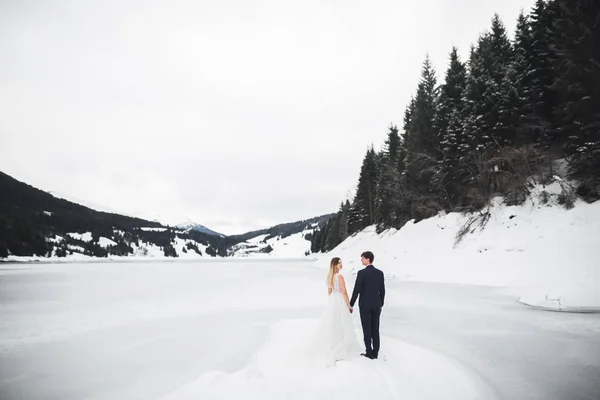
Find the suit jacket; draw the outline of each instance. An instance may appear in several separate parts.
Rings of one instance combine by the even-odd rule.
[[[353,307],[358,297],[360,294],[359,305],[360,309],[379,309],[384,306],[385,291],[384,276],[383,272],[372,265],[368,265],[363,269],[358,272],[350,303]]]

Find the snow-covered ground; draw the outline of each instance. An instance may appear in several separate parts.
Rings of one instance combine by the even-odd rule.
[[[93,240],[92,232],[87,232],[82,234],[78,233],[67,233],[67,235],[74,239],[79,240],[86,242],[89,242]],[[99,237],[98,243],[101,247],[105,247],[112,246],[116,245],[117,243],[110,239],[105,237]],[[54,238],[49,238],[47,241],[56,243],[61,241],[63,238],[57,234]]]
[[[86,242],[88,242],[92,240],[92,234],[91,232],[87,232],[82,234],[76,233],[67,233],[67,235],[75,239],[80,240]]]
[[[100,237],[98,243],[101,247],[105,247],[117,245],[117,243],[110,239],[104,237]]]
[[[376,399],[596,399],[600,393],[596,378],[600,375],[600,314],[549,313],[521,306],[495,288],[412,282],[388,278],[386,302],[381,323],[383,360],[367,360],[358,356],[330,367],[303,367],[291,359],[320,314],[326,299],[323,269],[306,260],[262,259],[209,259],[196,261],[84,264],[0,264],[0,399],[164,399],[361,399],[366,397]],[[357,312],[353,317],[359,340],[361,336],[359,317]],[[350,290],[353,285],[353,274],[345,270]]]
[[[374,265],[383,269],[388,277],[408,281],[439,282],[481,285],[504,288],[523,304],[555,310],[583,312],[600,312],[600,202],[589,204],[579,200],[570,211],[557,204],[557,197],[561,190],[558,182],[544,188],[538,186],[523,206],[505,206],[498,197],[489,210],[490,216],[483,230],[476,222],[468,234],[456,245],[456,235],[469,217],[456,213],[441,215],[416,223],[410,222],[398,230],[388,230],[378,235],[372,226],[349,238],[332,251],[319,257],[317,263],[325,268],[330,257],[340,256],[348,268],[360,268],[360,253],[368,249],[375,254]],[[543,189],[550,195],[545,205],[541,200]]]
[[[163,232],[167,230],[167,228],[161,227],[141,227],[143,228],[139,228],[143,231],[148,231]]]
[[[311,242],[305,238],[307,234],[312,233],[313,229],[309,229],[296,233],[286,237],[276,236],[265,240],[268,235],[265,234],[257,236],[246,241],[233,246],[230,251],[233,257],[276,258],[300,258],[306,256],[307,252],[310,252]],[[273,249],[269,253],[263,251],[270,246]]]

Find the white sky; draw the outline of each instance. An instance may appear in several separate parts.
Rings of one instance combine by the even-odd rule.
[[[428,52],[441,81],[452,45],[457,45],[463,60],[480,33],[489,28],[494,11],[500,15],[512,36],[520,8],[530,9],[534,0],[305,1],[172,1],[2,0],[0,10],[0,170],[34,186],[98,208],[175,224],[188,218],[228,235],[336,211],[340,202],[353,192],[365,151],[372,142],[378,148],[383,144],[390,121],[401,127],[404,107],[414,93],[425,56]]]

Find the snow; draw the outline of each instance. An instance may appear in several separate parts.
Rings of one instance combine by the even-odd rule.
[[[148,231],[163,232],[167,230],[167,228],[159,227],[141,227],[140,229],[143,231]]]
[[[196,242],[194,240],[179,238],[181,237],[177,236],[172,244],[175,249],[177,253],[179,258],[190,259],[195,259],[200,258],[204,256],[207,256],[206,251],[207,246]],[[196,244],[202,255],[200,255],[193,249],[187,249],[186,244],[189,243]],[[184,246],[188,252],[184,252],[183,250]]]
[[[382,358],[373,361],[358,357],[339,362],[333,367],[308,367],[292,358],[321,313],[326,297],[324,270],[309,260],[255,259],[208,259],[160,262],[0,265],[0,377],[0,393],[10,393],[9,398],[163,399],[333,399],[513,399],[525,400],[569,398],[573,400],[599,398],[595,378],[600,372],[600,314],[548,313],[520,306],[495,288],[389,280],[382,318]],[[347,265],[344,269],[350,291],[355,283]],[[360,339],[360,320],[357,312],[351,316]]]
[[[178,223],[173,226],[177,227],[182,229],[181,233],[187,232],[191,230],[194,230],[205,233],[221,237],[225,237],[225,235],[214,231],[201,224],[199,224],[189,218],[186,218],[185,222]]]
[[[358,355],[351,359],[337,362],[334,368],[318,367],[305,363],[292,361],[297,350],[297,344],[310,334],[314,324],[304,319],[284,320],[271,326],[266,340],[249,365],[232,373],[213,371],[204,374],[197,380],[166,396],[162,400],[209,398],[230,399],[237,398],[242,394],[244,399],[328,399],[332,398],[351,399],[375,398],[380,399],[429,399],[438,398],[442,392],[446,398],[477,399],[485,390],[470,373],[442,355],[402,341],[384,337],[387,350],[385,360],[372,361]],[[435,388],[431,387],[430,376],[439,374],[446,379],[437,382]],[[368,375],[368,384],[362,379],[350,379]]]
[[[303,237],[306,235],[307,231],[291,234],[290,236],[283,239],[278,242],[271,243],[273,250],[270,254],[273,257],[299,257],[303,256],[306,252],[310,250],[311,245],[310,241],[307,240]]]
[[[117,245],[117,243],[110,239],[105,237],[100,237],[98,242],[99,246],[104,247],[113,246]]]
[[[67,245],[67,249],[74,252],[80,253],[84,253],[85,249],[83,247],[75,245]]]
[[[60,242],[65,239],[63,237],[59,235],[55,235],[55,237],[53,238],[47,238],[48,243],[49,242],[56,243]]]
[[[305,239],[306,234],[311,233],[314,229],[307,229],[307,230],[293,234],[284,238],[277,236],[265,240],[268,234],[263,234],[247,240],[232,247],[231,252],[233,257],[271,258],[300,258],[305,257],[307,252],[310,251],[311,243]],[[273,250],[268,253],[260,251],[270,246]]]
[[[82,254],[85,251],[83,247],[74,245],[68,245],[67,249],[73,251],[73,254],[67,253],[66,257],[57,257],[55,248],[51,257],[31,256],[18,256],[10,255],[1,261],[16,262],[69,263],[86,261],[95,262],[120,261],[137,261],[145,259],[164,260],[172,259],[172,257],[166,257],[162,248],[152,243],[140,241],[138,246],[135,242],[130,244],[133,250],[133,254],[125,256],[108,255],[107,257],[93,257]],[[206,254],[206,250],[207,246],[189,239],[183,239],[178,236],[171,243],[174,247],[179,258],[186,259],[195,259],[203,257],[211,257]],[[111,239],[104,237],[100,237],[98,243],[102,247],[114,246],[118,244]],[[89,232],[85,234],[68,234],[77,239],[87,241],[91,241],[91,235]],[[198,254],[193,250],[183,251],[183,247],[186,247],[187,243],[195,244],[203,255]],[[55,238],[47,238],[49,242],[57,243],[64,239],[56,234]]]
[[[160,258],[165,258],[163,249],[153,243],[147,243],[140,240],[139,246],[134,243],[131,243],[131,247],[133,248],[133,257],[137,257]]]
[[[268,236],[270,236],[267,234],[262,234],[247,240],[246,242],[253,245],[257,245],[261,242]]]
[[[410,221],[399,230],[390,229],[378,235],[372,226],[351,237],[327,254],[320,256],[317,263],[326,267],[328,258],[340,256],[349,268],[360,269],[360,254],[367,249],[375,254],[374,265],[381,267],[389,279],[399,279],[407,281],[438,282],[503,287],[523,304],[560,311],[600,311],[600,269],[597,264],[600,259],[600,202],[589,204],[579,200],[570,211],[558,205],[556,198],[561,191],[560,183],[556,182],[545,188],[537,187],[529,200],[521,206],[506,206],[497,197],[489,209],[490,217],[483,230],[476,225],[456,246],[456,235],[469,217],[457,213],[443,214],[415,223]],[[540,199],[543,189],[549,194],[549,202],[543,205]]]
[[[74,239],[79,240],[86,242],[90,242],[92,239],[92,234],[91,232],[87,232],[83,234],[75,233],[67,233],[67,235]]]

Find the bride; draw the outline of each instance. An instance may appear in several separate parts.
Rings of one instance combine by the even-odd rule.
[[[335,257],[331,260],[329,271],[327,277],[328,299],[322,315],[318,323],[317,328],[310,342],[309,348],[310,352],[314,351],[319,358],[325,361],[326,365],[333,365],[336,361],[349,359],[349,358],[359,354],[360,350],[351,316],[353,310],[350,304],[344,278],[339,272],[342,268],[342,262],[339,257]]]

